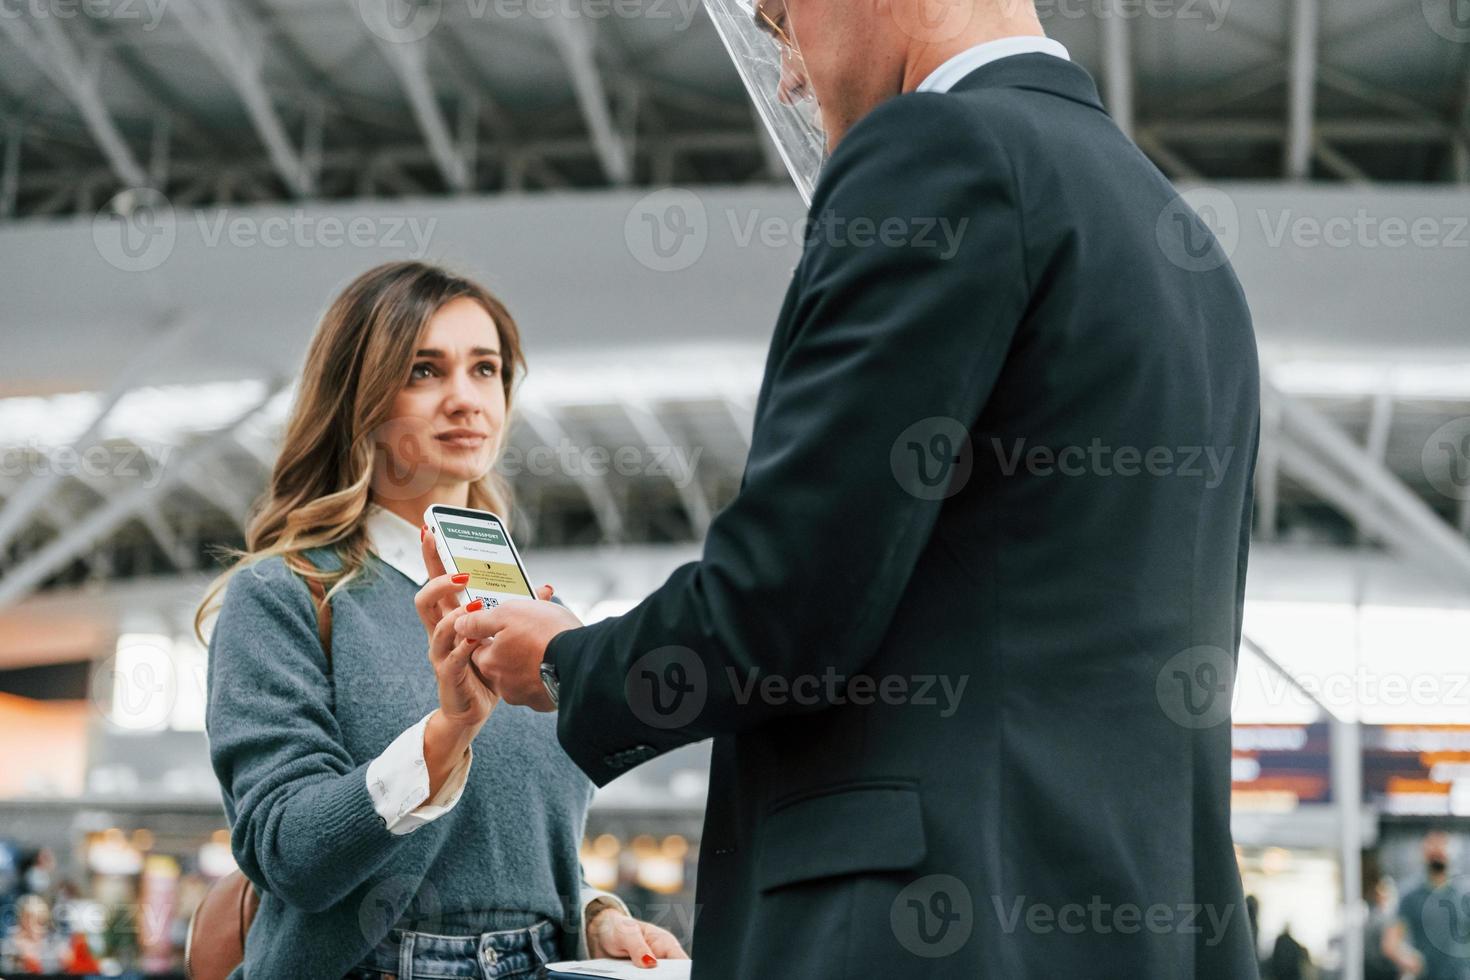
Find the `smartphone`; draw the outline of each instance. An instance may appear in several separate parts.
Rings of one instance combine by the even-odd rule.
[[[488,609],[514,599],[535,600],[536,594],[508,531],[499,516],[487,511],[459,508],[436,504],[428,507],[424,515],[424,523],[433,535],[438,554],[447,572],[470,574],[469,584],[461,592],[461,605],[480,598]]]

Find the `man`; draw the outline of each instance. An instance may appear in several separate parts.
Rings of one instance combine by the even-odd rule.
[[[1452,880],[1450,876],[1451,837],[1443,831],[1430,831],[1423,840],[1422,849],[1426,872],[1425,881],[1400,899],[1397,920],[1385,929],[1382,940],[1382,952],[1403,972],[1420,980],[1470,980],[1470,894],[1463,880]]]
[[[698,873],[694,977],[1250,980],[1257,975],[1229,827],[1230,692],[1240,628],[1258,417],[1257,358],[1246,301],[1214,238],[1103,111],[1092,79],[1044,36],[1033,8],[1013,0],[953,0],[941,31],[930,36],[918,1],[793,0],[764,16],[799,47],[832,149],[812,202],[811,233],[786,297],[769,354],[741,491],[711,525],[701,560],[683,566],[629,614],[585,627],[552,603],[518,603],[461,618],[464,632],[487,640],[474,657],[483,678],[508,700],[550,711],[555,693],[563,748],[600,785],[672,747],[714,736],[711,782]]]

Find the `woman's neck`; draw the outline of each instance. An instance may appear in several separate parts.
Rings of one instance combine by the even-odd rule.
[[[423,515],[429,506],[437,504],[446,506],[463,508],[468,506],[468,482],[446,487],[436,487],[431,492],[411,498],[386,497],[375,494],[370,494],[370,502],[375,503],[412,524],[419,525],[423,524]]]

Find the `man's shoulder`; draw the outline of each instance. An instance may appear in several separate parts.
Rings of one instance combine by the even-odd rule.
[[[910,201],[926,187],[951,184],[1007,172],[1005,142],[996,136],[983,116],[970,105],[947,94],[914,91],[888,99],[860,119],[843,137],[824,168],[812,201],[812,212],[819,212],[834,200],[850,202],[874,196],[884,201],[895,195]]]
[[[883,101],[855,123],[834,154],[840,154],[844,146],[852,142],[861,142],[879,137],[886,141],[900,139],[893,144],[896,148],[912,148],[915,140],[953,143],[971,138],[981,141],[990,135],[992,124],[977,108],[984,104],[950,93],[916,91],[898,95]]]

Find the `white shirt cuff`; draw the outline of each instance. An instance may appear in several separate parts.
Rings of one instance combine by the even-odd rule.
[[[590,920],[589,907],[594,901],[603,900],[611,904],[624,914],[631,915],[625,902],[613,893],[594,888],[584,883],[581,887],[580,898],[583,915],[582,927],[579,934],[577,960],[586,960],[591,958],[587,940],[587,926]]]
[[[402,733],[369,765],[366,771],[367,787],[375,810],[384,820],[388,830],[395,835],[406,835],[450,811],[456,805],[463,793],[472,761],[472,747],[468,749],[433,799],[429,799],[429,779],[424,753],[424,735],[429,714],[418,723]]]

